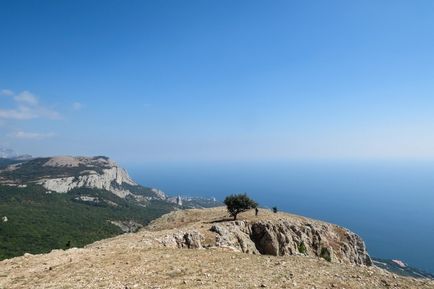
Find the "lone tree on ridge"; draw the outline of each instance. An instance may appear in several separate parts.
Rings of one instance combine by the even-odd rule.
[[[257,208],[258,204],[253,200],[248,197],[247,194],[243,193],[245,194],[240,194],[230,195],[225,198],[224,202],[227,207],[227,209],[231,216],[236,220],[238,214],[254,208]]]

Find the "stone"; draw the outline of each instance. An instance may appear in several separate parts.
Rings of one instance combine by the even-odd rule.
[[[305,249],[305,255],[310,256],[321,257],[332,262],[350,263],[371,266],[372,262],[362,238],[348,230],[338,226],[330,224],[298,223],[300,224],[292,223],[286,220],[262,220],[260,221],[233,221],[222,223],[212,225],[210,231],[217,233],[215,246],[219,247],[232,248],[241,252],[255,254],[260,254],[278,256],[293,255],[298,254],[299,247],[303,242]]]
[[[194,230],[189,232],[184,232],[180,231],[169,235],[166,235],[156,240],[165,247],[176,248],[180,248],[197,249],[202,248],[202,240],[204,239],[203,235],[198,232]]]

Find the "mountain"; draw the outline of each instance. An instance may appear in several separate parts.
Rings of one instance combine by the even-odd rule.
[[[186,206],[172,201],[161,190],[141,186],[132,179],[126,171],[106,156],[83,157],[58,156],[22,160],[0,158],[0,260],[21,255],[25,253],[44,253],[56,248],[80,247],[97,240],[137,230],[161,215],[176,209],[182,209],[188,207],[200,206],[202,202],[194,202]]]
[[[13,164],[0,171],[0,184],[12,186],[26,186],[30,184],[40,185],[49,192],[66,193],[77,188],[88,188],[99,189],[108,191],[121,198],[132,198],[139,202],[146,203],[147,200],[157,199],[162,200],[166,199],[166,195],[157,189],[146,188],[139,185],[132,180],[124,169],[118,166],[115,162],[104,156],[88,157],[81,157],[60,156],[48,158],[37,158],[20,162],[15,160]]]
[[[37,288],[261,288],[337,288],[356,289],[377,288],[430,289],[434,288],[434,281],[399,276],[372,265],[360,263],[360,260],[368,260],[361,239],[347,229],[332,224],[280,212],[275,214],[261,208],[257,217],[252,210],[241,214],[236,222],[231,219],[224,208],[176,211],[163,216],[136,233],[124,235],[96,242],[81,249],[55,250],[48,254],[36,255],[29,254],[0,262],[0,288],[7,288]],[[329,249],[331,259],[321,254],[324,248]],[[299,252],[303,240],[307,249],[304,253]]]
[[[32,158],[32,156],[27,154],[20,155],[15,152],[14,150],[2,147],[0,147],[0,159],[4,159],[23,160],[28,160]]]
[[[0,158],[15,158],[17,155],[12,149],[4,148],[5,147],[0,147]]]

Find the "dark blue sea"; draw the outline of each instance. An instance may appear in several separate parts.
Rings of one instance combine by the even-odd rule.
[[[171,195],[212,196],[222,201],[226,195],[233,193],[246,192],[264,207],[276,206],[281,210],[331,222],[347,227],[363,237],[372,256],[389,259],[399,259],[411,265],[432,273],[434,272],[434,162],[401,162],[395,161],[373,162],[352,162],[346,161],[332,162],[295,161],[285,163],[281,162],[207,163],[150,163],[142,165],[126,165],[133,178],[143,185],[159,188]]]

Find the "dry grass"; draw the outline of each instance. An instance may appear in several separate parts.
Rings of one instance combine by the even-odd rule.
[[[119,289],[134,288],[306,288],[343,288],[350,289],[405,288],[434,289],[434,282],[430,281],[399,277],[374,267],[364,267],[330,263],[320,259],[297,256],[277,257],[245,254],[225,251],[217,249],[197,250],[152,247],[152,240],[168,232],[174,227],[179,228],[183,226],[201,226],[211,221],[224,217],[226,213],[221,209],[213,209],[208,211],[194,210],[167,215],[151,225],[151,230],[144,230],[135,234],[127,234],[95,243],[84,249],[72,249],[65,251],[54,251],[49,254],[20,257],[0,262],[0,288],[56,288],[115,288]],[[278,218],[285,215],[261,212],[263,218],[274,217]],[[256,218],[252,212],[242,214],[242,218]]]

